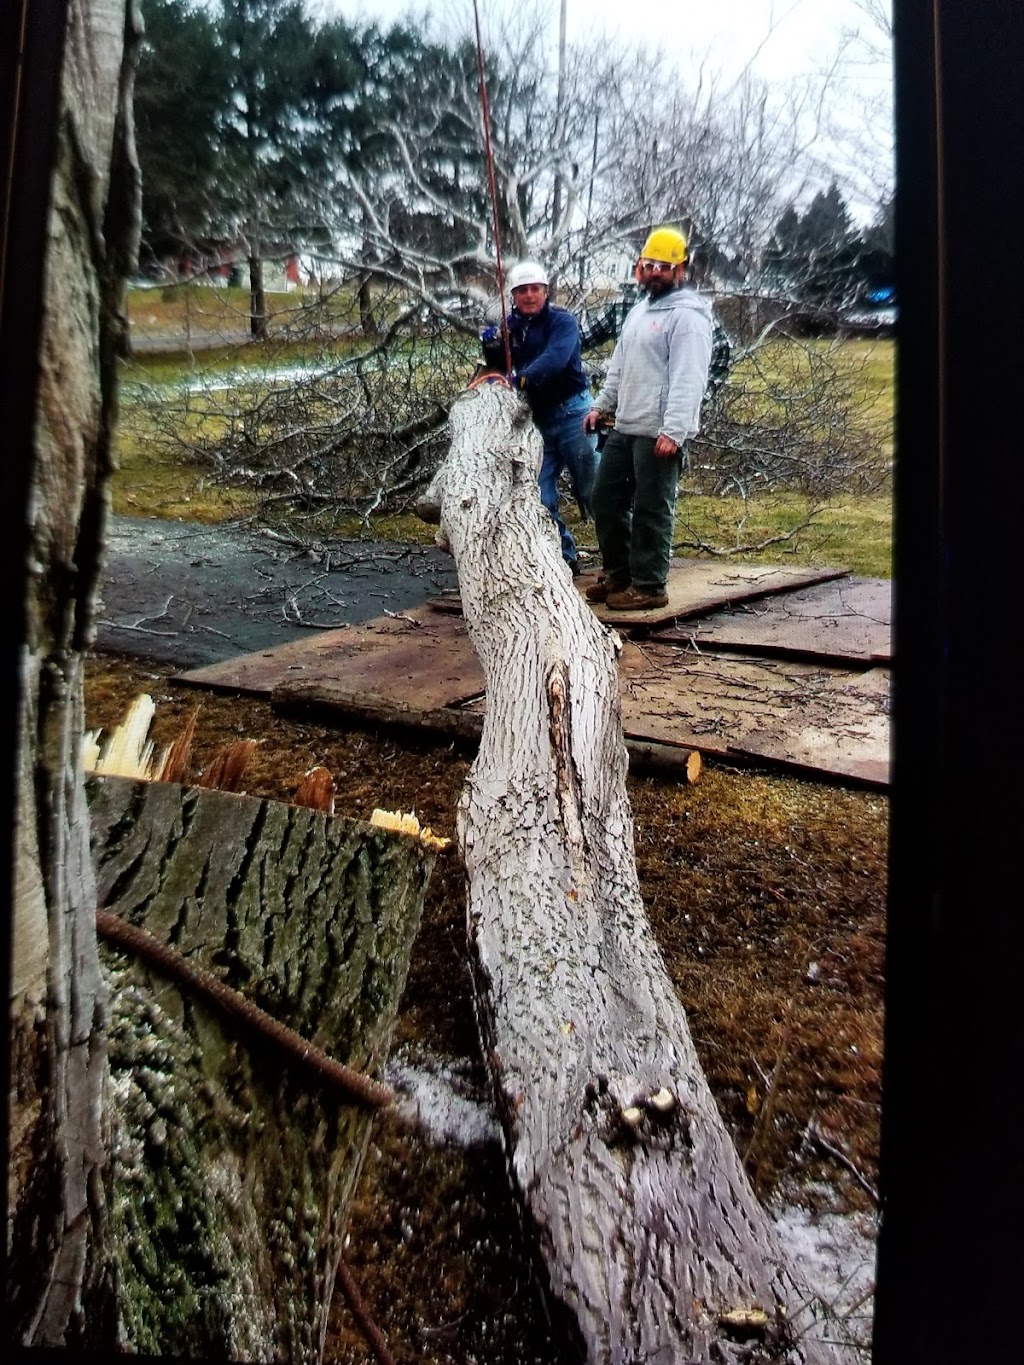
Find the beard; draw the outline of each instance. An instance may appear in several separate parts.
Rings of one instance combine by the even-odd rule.
[[[650,297],[659,297],[667,293],[675,287],[676,281],[671,273],[652,275],[640,281],[640,289]]]

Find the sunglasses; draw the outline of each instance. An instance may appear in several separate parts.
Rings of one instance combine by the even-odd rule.
[[[641,270],[653,273],[658,273],[669,272],[675,269],[675,265],[671,263],[644,258],[640,258],[638,262],[638,266]]]

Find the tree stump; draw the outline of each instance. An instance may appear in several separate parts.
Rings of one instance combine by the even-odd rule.
[[[113,1165],[112,1229],[118,1338],[132,1350],[160,1356],[319,1362],[350,1199],[366,1149],[371,1110],[322,1081],[272,1040],[230,1021],[173,976],[102,941],[101,960],[110,989],[110,1143]],[[221,792],[110,777],[89,779],[88,790],[100,905],[150,934],[334,1058],[372,1076],[386,1057],[433,857],[419,841],[298,807]]]
[[[539,441],[523,403],[508,388],[494,384],[469,391],[452,406],[449,454],[435,482],[442,526],[457,563],[464,615],[486,679],[486,709],[480,746],[460,805],[459,834],[469,879],[468,926],[483,1044],[495,1086],[513,1182],[532,1229],[555,1319],[587,1362],[652,1363],[838,1360],[847,1356],[821,1344],[811,1296],[788,1267],[773,1226],[753,1194],[697,1060],[683,1012],[647,922],[638,886],[617,685],[618,636],[598,622],[577,593],[537,490]]]

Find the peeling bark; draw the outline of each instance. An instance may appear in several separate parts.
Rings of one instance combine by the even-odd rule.
[[[820,1362],[847,1358],[823,1344],[810,1295],[789,1268],[771,1222],[755,1199],[701,1071],[684,1016],[647,922],[638,887],[617,686],[618,637],[599,623],[575,590],[535,484],[540,442],[523,406],[509,389],[493,384],[469,392],[451,408],[451,449],[440,473],[441,524],[457,560],[464,615],[485,674],[487,699],[481,744],[461,802],[459,828],[469,879],[468,925],[483,1040],[498,1099],[513,1182],[532,1227],[555,1316],[588,1362]]]

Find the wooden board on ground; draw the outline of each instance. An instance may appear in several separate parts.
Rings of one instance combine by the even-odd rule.
[[[889,781],[889,671],[881,667],[862,673],[794,661],[704,655],[647,641],[642,648],[626,643],[620,665],[623,728],[626,735],[689,746],[706,755],[745,761],[759,761],[791,771],[826,775],[838,781],[885,787]]]
[[[716,560],[680,559],[672,559],[667,590],[669,600],[666,607],[650,611],[624,613],[611,610],[602,604],[593,606],[596,616],[623,634],[645,634],[675,621],[703,615],[729,603],[749,602],[775,594],[789,592],[810,585],[848,576],[848,570],[840,568],[815,569],[767,565],[737,565]],[[597,574],[585,574],[575,581],[582,593],[597,580]]]
[[[891,662],[891,583],[888,579],[847,577],[763,599],[755,605],[748,603],[733,606],[684,626],[673,626],[658,632],[658,641],[694,642],[701,648],[719,648],[739,652],[814,659],[828,662],[874,664]]]
[[[839,783],[884,788],[889,785],[889,671],[882,667],[865,672],[778,660],[707,656],[647,640],[640,646],[626,641],[619,662],[623,733],[629,747],[650,744],[713,758],[829,778]],[[458,710],[458,724],[465,728],[482,715],[486,704],[481,698]]]
[[[774,658],[702,653],[663,641],[660,633],[638,645],[626,640],[619,662],[624,730],[632,752],[644,744],[830,777],[835,780],[885,787],[889,777],[888,670],[863,671]],[[405,615],[311,636],[280,648],[181,674],[181,681],[217,690],[242,691],[266,697],[282,712],[301,713],[325,723],[356,723],[384,729],[419,729],[476,745],[483,708],[483,678],[461,617],[422,607]]]
[[[753,601],[781,593],[788,593],[805,586],[848,577],[849,571],[842,568],[813,569],[765,565],[736,566],[718,561],[674,558],[671,563],[668,587],[669,602],[666,607],[650,611],[622,613],[610,610],[602,604],[589,604],[599,619],[626,635],[646,634],[679,620],[703,615],[727,604]],[[457,590],[432,597],[427,605],[438,613],[461,614],[461,601]],[[581,593],[597,582],[599,575],[594,571],[580,575],[574,582]]]
[[[436,613],[424,606],[398,616],[378,618],[363,625],[311,634],[284,646],[243,656],[181,674],[177,681],[200,687],[268,697],[284,683],[329,679],[351,696],[362,693],[424,711],[453,705],[483,692],[483,676],[463,621],[458,617]]]

